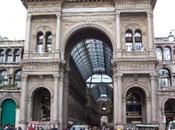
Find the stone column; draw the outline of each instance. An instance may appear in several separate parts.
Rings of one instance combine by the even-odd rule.
[[[32,121],[32,109],[31,111],[32,107],[32,102],[31,104],[32,100],[32,97],[28,97],[27,100],[27,120],[25,121],[29,122]]]
[[[122,120],[122,106],[123,108],[122,103],[122,94],[121,79],[121,75],[115,75],[114,80],[114,126],[115,130],[119,125],[120,128],[123,123]]]
[[[25,41],[24,52],[29,52],[30,41],[31,37],[30,39],[31,33],[31,15],[28,14],[26,20],[26,28]]]
[[[61,29],[61,16],[60,15],[62,14],[59,13],[55,16],[57,16],[57,22],[56,35],[56,40],[55,51],[58,52],[58,58],[60,58],[60,57],[59,53],[61,52],[59,52],[61,47],[61,35],[60,37],[61,31],[60,33]]]
[[[21,93],[20,97],[21,95],[20,100],[20,122],[22,129],[26,129],[27,119],[27,106],[26,108],[27,104],[27,79],[28,75],[26,74],[22,74],[22,82]]]
[[[149,46],[149,50],[153,50],[154,48],[152,47],[154,47],[153,43],[154,45],[153,38],[153,13],[151,12],[147,12],[147,17],[148,31],[148,38]]]
[[[147,123],[151,123],[151,101],[148,97],[146,100],[146,115]]]
[[[121,48],[120,34],[120,13],[118,12],[116,12],[116,40],[117,44],[116,42],[117,46],[117,50],[120,50]]]
[[[16,108],[16,116],[15,123],[16,121],[15,127],[17,128],[19,125],[19,118],[20,112],[19,108]]]
[[[122,123],[122,92],[121,79],[121,75],[118,75],[118,87],[117,85],[118,89],[118,95],[117,93],[118,97],[118,114],[119,112],[118,117],[118,123]]]
[[[63,129],[63,80],[64,76],[63,75],[63,70],[60,74],[59,83],[59,107],[58,111],[59,109],[58,113],[58,117],[60,125],[60,130]]]
[[[68,66],[66,69],[66,72],[64,72],[64,87],[63,102],[63,109],[64,107],[63,112],[63,128],[67,128],[68,114],[68,101],[69,95],[68,97],[69,93],[69,72],[70,70]]]
[[[113,116],[114,119],[113,119],[113,122],[114,122],[114,129],[117,129],[117,117],[118,117],[117,108],[118,108],[118,104],[117,104],[117,97],[119,96],[117,95],[117,78],[115,76],[113,77],[113,90],[114,92],[113,92],[113,100],[114,100],[114,103],[113,103],[114,105],[113,106],[114,106],[114,113],[113,113],[114,115]],[[115,74],[114,74],[115,75]]]
[[[126,124],[126,98],[123,98],[123,123]]]
[[[58,97],[59,99],[58,94],[58,89],[59,85],[58,87],[58,81],[59,75],[57,74],[55,74],[53,75],[54,79],[54,90],[53,103],[52,113],[53,121],[54,123],[58,123],[58,99],[59,101]]]
[[[152,121],[155,122],[157,121],[157,101],[156,103],[157,99],[156,101],[157,96],[157,92],[156,94],[157,88],[156,90],[157,87],[155,83],[156,82],[155,79],[155,74],[150,74],[151,82],[151,102],[152,116]]]

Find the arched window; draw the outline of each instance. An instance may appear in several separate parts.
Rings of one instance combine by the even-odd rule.
[[[51,52],[52,48],[52,33],[50,32],[46,32],[46,41],[45,48],[45,52]]]
[[[156,52],[156,56],[158,60],[162,61],[163,58],[161,57],[163,56],[162,53],[162,48],[161,47],[157,47],[155,51]]]
[[[12,63],[13,62],[12,51],[10,48],[8,51],[7,49],[6,56],[6,62],[8,63]]]
[[[171,59],[171,49],[169,47],[165,47],[163,50],[163,57],[165,61],[170,61]]]
[[[171,75],[169,70],[165,68],[161,69],[159,71],[159,86],[162,87],[166,87],[171,86]]]
[[[23,59],[24,49],[22,49],[21,54],[21,59]]]
[[[134,50],[137,51],[143,51],[142,37],[142,34],[140,30],[138,28],[135,32],[134,37],[135,42],[134,45]]]
[[[5,54],[4,56],[5,52],[2,48],[0,51],[0,63],[4,63],[4,62]]]
[[[16,88],[21,88],[21,70],[17,70],[15,73],[14,77],[14,81]]]
[[[133,37],[132,30],[128,29],[126,32],[125,36],[126,50],[127,51],[132,51],[133,49]]]
[[[14,62],[19,63],[21,60],[21,53],[19,49],[15,49],[14,54]]]
[[[37,35],[37,45],[36,50],[38,53],[42,53],[43,51],[43,39],[44,37],[42,32],[38,32]]]
[[[4,70],[0,72],[0,87],[2,87],[9,84],[9,82],[8,75],[6,70]]]

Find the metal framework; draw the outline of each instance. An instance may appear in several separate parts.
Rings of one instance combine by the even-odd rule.
[[[111,76],[112,78],[112,73],[111,69],[112,65],[111,62],[112,56],[112,52],[110,48],[109,48],[107,44],[100,40],[94,39],[86,39],[81,41],[72,49],[71,55],[76,65],[79,70],[85,81],[87,81],[87,86],[91,88],[92,94],[95,100],[107,99],[111,99],[112,101],[112,87],[110,87],[111,82],[112,84]],[[97,78],[95,82],[93,80],[93,76],[96,75],[96,79]],[[104,75],[108,76],[110,77],[105,79],[107,80],[105,81]]]
[[[80,72],[85,80],[86,80],[91,76],[95,74],[105,74],[111,77],[111,66],[112,52],[108,46],[103,42],[99,40],[95,39],[86,39],[86,40],[79,42],[73,49],[71,53],[71,55],[73,58]]]

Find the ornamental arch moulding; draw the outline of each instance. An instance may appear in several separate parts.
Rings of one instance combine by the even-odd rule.
[[[2,108],[2,104],[5,100],[10,99],[8,100],[13,100],[15,102],[16,106],[16,108],[19,108],[19,103],[18,99],[17,99],[12,96],[7,96],[0,99],[0,108]]]
[[[164,69],[168,69],[172,75],[173,71],[173,69],[168,65],[163,64],[162,66],[158,66],[157,69],[157,74],[159,74],[159,70]]]
[[[53,30],[50,26],[43,24],[44,25],[36,26],[36,30],[35,28],[37,34],[38,31],[39,32],[43,32],[44,33],[48,31],[52,31]]]
[[[169,99],[174,99],[175,101],[175,97],[169,96],[170,97],[163,98],[163,100],[161,102],[161,108],[165,109],[164,108],[165,104]]]
[[[127,87],[126,88],[123,93],[123,98],[125,98],[128,91],[132,88],[138,88],[142,89],[145,93],[147,99],[151,98],[150,95],[149,90],[148,90],[143,86],[139,84],[133,84]]]
[[[72,26],[67,30],[66,31],[64,35],[62,37],[61,46],[61,50],[64,51],[65,51],[66,47],[67,47],[67,43],[68,43],[70,37],[79,30],[82,29],[89,28],[93,28],[98,30],[105,34],[109,39],[113,47],[114,47],[115,41],[114,34],[113,30],[110,29],[106,26],[102,24],[90,24],[92,23],[88,24],[84,24],[80,23],[75,25],[73,26]],[[65,54],[64,53],[64,58],[65,58]],[[65,52],[61,52],[63,53]]]
[[[146,30],[145,26],[141,26],[140,24],[136,23],[132,22],[134,23],[131,23],[127,25],[122,25],[122,31],[123,37],[128,29],[132,30],[133,34],[134,32],[134,31],[139,29],[140,30],[142,31],[142,35],[146,35]]]
[[[53,93],[50,89],[50,88],[43,84],[38,84],[40,85],[33,86],[29,93],[29,97],[33,97],[33,95],[38,89],[43,88],[47,89],[50,93],[52,99],[53,97]]]

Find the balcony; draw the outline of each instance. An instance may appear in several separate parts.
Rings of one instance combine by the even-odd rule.
[[[161,92],[166,92],[164,91],[168,92],[167,91],[171,92],[175,92],[175,86],[159,86],[158,90]]]
[[[117,59],[126,59],[130,60],[135,59],[148,60],[149,59],[156,60],[156,57],[153,51],[122,51],[120,56],[120,54],[117,54]]]
[[[2,90],[19,90],[21,87],[14,85],[1,85],[0,88]]]

